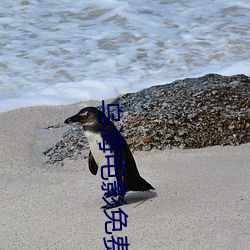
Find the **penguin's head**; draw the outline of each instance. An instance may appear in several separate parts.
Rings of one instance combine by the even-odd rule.
[[[98,123],[98,116],[99,114],[101,118],[103,115],[103,113],[101,111],[94,107],[87,107],[81,110],[75,115],[66,119],[65,122],[65,123],[69,124],[71,123],[78,122],[82,124],[84,126],[90,126],[94,125]]]

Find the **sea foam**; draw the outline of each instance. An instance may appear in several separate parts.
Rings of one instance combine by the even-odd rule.
[[[30,1],[12,1],[2,0],[0,8],[0,33],[1,37],[0,60],[1,79],[0,84],[0,112],[37,105],[54,105],[67,104],[87,100],[93,100],[110,98],[129,92],[134,92],[147,87],[160,84],[168,83],[176,79],[199,76],[209,73],[218,73],[226,75],[241,74],[250,75],[250,52],[249,48],[250,38],[249,20],[250,4],[243,1],[210,0],[170,1],[159,0],[153,1],[131,1],[99,0],[95,1],[77,0],[73,2],[68,0],[55,2],[50,0]]]

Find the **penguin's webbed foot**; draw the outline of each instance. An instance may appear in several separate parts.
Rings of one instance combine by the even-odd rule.
[[[103,209],[110,209],[121,206],[124,202],[126,205],[126,202],[122,199],[120,199],[116,200],[112,199],[113,201],[109,203],[109,202],[100,208]]]

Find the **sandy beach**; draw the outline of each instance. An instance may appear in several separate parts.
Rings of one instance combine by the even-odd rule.
[[[112,236],[105,233],[105,223],[108,219],[100,208],[103,204],[100,173],[94,177],[88,170],[87,159],[78,161],[66,160],[61,164],[55,165],[43,164],[42,152],[55,144],[69,127],[47,130],[46,127],[60,123],[83,107],[96,104],[92,102],[86,102],[68,106],[27,108],[0,114],[1,139],[0,150],[0,250],[27,249],[87,249],[105,249],[103,241],[104,236],[108,239]],[[129,249],[249,249],[250,243],[250,143],[237,146],[220,146],[191,150],[184,150],[176,149],[160,151],[154,150],[147,152],[133,152],[141,175],[155,187],[155,191],[144,193],[128,193],[126,197],[127,204],[121,208],[128,216],[128,225],[121,231],[113,232],[113,236],[128,237]]]

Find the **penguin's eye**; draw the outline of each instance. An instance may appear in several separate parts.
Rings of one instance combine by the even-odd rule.
[[[86,119],[88,116],[88,112],[84,112],[86,113],[80,113],[79,115],[84,119]]]

